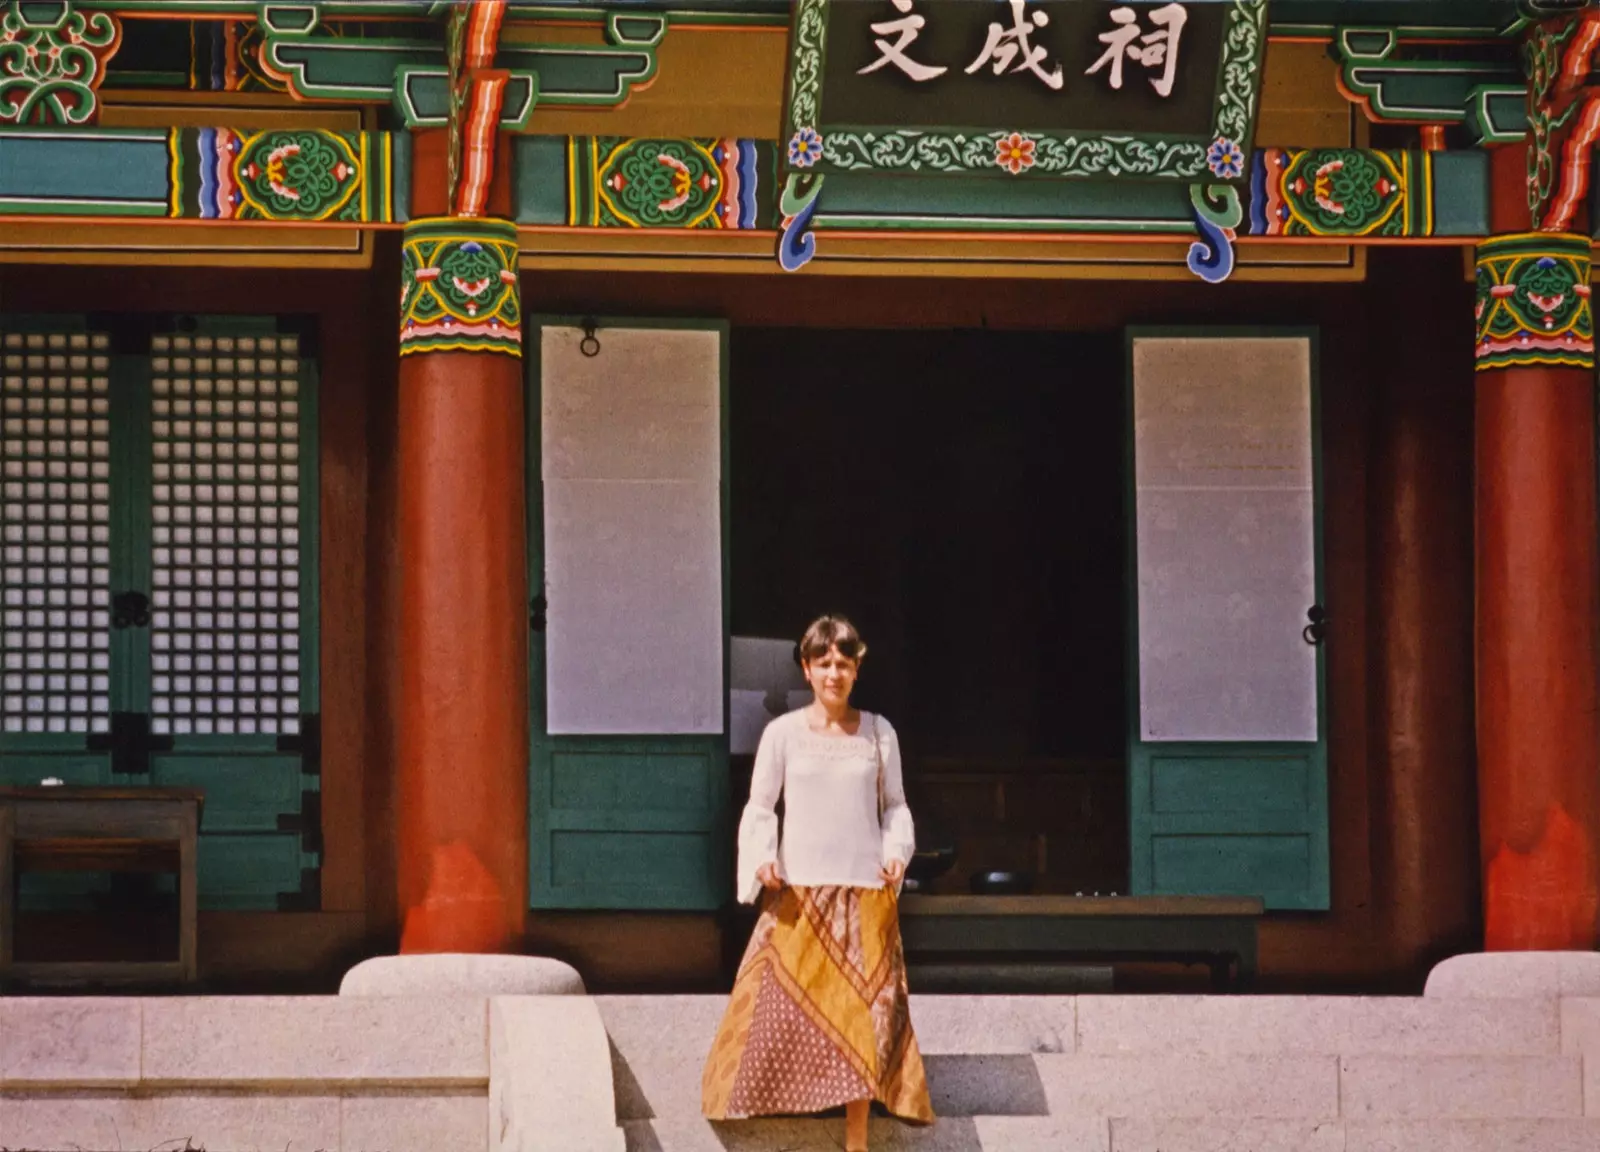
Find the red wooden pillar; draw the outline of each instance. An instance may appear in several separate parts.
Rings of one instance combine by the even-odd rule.
[[[1589,294],[1591,239],[1552,231],[1493,236],[1478,249],[1476,415],[1476,685],[1480,826],[1487,950],[1592,950],[1600,940],[1600,626],[1600,560],[1597,549],[1593,323]],[[1508,148],[1496,162],[1496,226],[1505,228],[1526,212],[1526,152]]]
[[[399,714],[396,768],[397,864],[402,952],[489,952],[514,950],[521,938],[528,904],[527,772],[528,662],[523,393],[516,229],[508,220],[446,217],[413,221],[403,235],[401,349],[398,415],[398,551],[400,559]]]

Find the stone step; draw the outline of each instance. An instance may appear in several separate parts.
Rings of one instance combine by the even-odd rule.
[[[911,1009],[938,1112],[953,1117],[1228,1115],[1351,1120],[1574,1118],[1583,1115],[1586,1071],[1592,1111],[1600,1112],[1600,1001],[1439,1001],[1365,998],[1019,997],[914,996]],[[601,997],[597,1002],[611,1039],[619,1120],[697,1119],[701,1068],[726,1001],[709,997]]]
[[[1600,1120],[1478,1121],[1433,1121],[1414,1123],[1323,1122],[1183,1119],[1113,1119],[1110,1124],[1110,1152],[1591,1152],[1600,1147]]]
[[[870,1146],[877,1152],[1298,1152],[1591,1152],[1600,1147],[1600,1120],[1484,1121],[1433,1121],[1421,1123],[1261,1120],[1206,1120],[1169,1118],[1066,1121],[1044,1118],[946,1119],[930,1128],[916,1129],[874,1118]],[[744,1121],[714,1125],[704,1120],[632,1121],[624,1125],[627,1152],[839,1152],[843,1139],[843,1118]]]
[[[913,1128],[888,1119],[874,1118],[870,1129],[870,1147],[876,1152],[911,1150],[918,1152],[1110,1152],[1108,1123],[1104,1120],[1062,1121],[1046,1118],[983,1117],[946,1119],[928,1128]],[[698,1119],[644,1120],[625,1123],[626,1152],[839,1152],[843,1145],[843,1115],[819,1119],[776,1119],[716,1123]]]

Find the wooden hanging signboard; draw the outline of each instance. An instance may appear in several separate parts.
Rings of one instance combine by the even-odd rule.
[[[1259,106],[1261,64],[1266,38],[1266,0],[836,0],[797,0],[791,34],[784,159],[787,173],[1157,180],[1187,183],[1241,183],[1246,179]]]

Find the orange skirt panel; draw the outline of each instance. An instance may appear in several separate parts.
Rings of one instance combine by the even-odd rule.
[[[895,1116],[918,1125],[934,1121],[923,1065],[910,1020],[909,1000],[897,913],[897,896],[890,890],[830,887],[789,887],[763,895],[763,909],[741,964],[733,992],[702,1074],[703,1114],[713,1120],[818,1113],[865,1097],[876,1100]]]

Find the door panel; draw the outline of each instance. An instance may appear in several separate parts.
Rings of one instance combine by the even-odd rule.
[[[1130,518],[1132,525],[1130,801],[1133,888],[1143,894],[1260,896],[1273,908],[1326,909],[1329,899],[1325,712],[1321,612],[1319,454],[1313,333],[1207,330],[1129,332]]]
[[[720,326],[621,320],[600,327],[591,345],[580,325],[551,320],[535,327],[529,363],[529,555],[535,633],[530,648],[530,891],[536,907],[643,909],[711,909],[728,899],[726,684],[727,643],[724,331]]]
[[[318,767],[308,733],[316,728],[316,371],[300,336],[269,319],[195,318],[192,332],[156,333],[152,338],[145,499],[150,546],[146,553],[152,615],[138,685],[148,702],[152,743],[148,777],[153,783],[184,782],[205,788],[200,883],[201,906],[220,908],[302,907],[317,866],[318,829],[306,827],[318,806]]]

